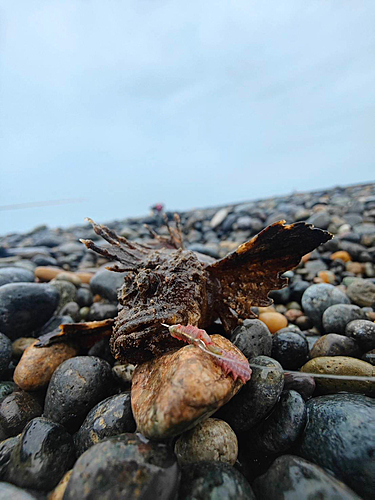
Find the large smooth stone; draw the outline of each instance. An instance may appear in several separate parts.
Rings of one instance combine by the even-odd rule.
[[[207,461],[188,465],[182,468],[181,484],[178,497],[179,500],[191,500],[195,499],[214,500],[256,500],[253,491],[243,475],[230,465],[222,462],[212,461]]]
[[[375,376],[375,367],[364,361],[355,358],[344,356],[337,356],[333,357],[320,357],[314,358],[307,362],[301,369],[301,372],[331,375],[338,375],[338,378],[323,378],[317,377],[315,381],[316,385],[320,392],[326,394],[335,393],[343,391],[363,393],[369,395],[375,395],[375,382],[367,379],[366,378]],[[358,379],[351,380],[344,377],[345,375],[350,376],[355,376],[364,377],[364,379],[356,380]]]
[[[347,293],[352,302],[357,305],[363,307],[373,307],[375,304],[375,284],[369,280],[356,280],[347,287]]]
[[[35,330],[41,327],[50,319],[58,304],[59,298],[59,294],[57,290],[48,285],[33,283],[15,283],[13,284],[7,284],[0,287],[0,331],[5,334],[12,340],[22,336],[27,336]]]
[[[32,391],[42,388],[48,384],[54,372],[64,361],[77,355],[78,349],[68,344],[60,343],[54,344],[48,347],[36,348],[34,344],[28,347],[23,354],[14,372],[14,382],[21,388],[27,391]]]
[[[320,467],[299,457],[291,455],[285,455],[276,459],[266,473],[256,479],[253,484],[254,491],[258,499],[267,500],[347,500],[362,500],[343,483],[330,475]]]
[[[72,430],[77,430],[82,423],[90,409],[111,394],[113,385],[113,381],[111,367],[105,360],[92,356],[77,356],[62,363],[53,374],[47,390],[44,409],[44,416],[55,422],[63,424]]]
[[[4,482],[0,482],[0,500],[39,500],[35,496],[26,491],[11,484]]]
[[[93,293],[94,294],[98,294],[102,297],[112,302],[116,302],[118,289],[123,285],[124,281],[124,275],[127,273],[119,273],[107,270],[108,269],[101,269],[93,277],[90,282],[90,287]]]
[[[314,398],[307,402],[307,424],[301,444],[300,451],[303,457],[334,473],[337,478],[341,480],[365,499],[374,499],[375,483],[375,400],[359,394],[337,394]]]
[[[343,304],[336,304],[331,306],[324,311],[322,319],[324,331],[328,333],[333,333],[344,334],[347,324],[353,320],[364,319],[366,318],[366,314],[361,310],[361,308],[355,305]]]
[[[32,271],[18,267],[7,267],[0,269],[0,286],[10,283],[23,282],[35,282],[34,274]]]
[[[308,343],[304,335],[301,333],[294,332],[288,329],[284,329],[281,331],[277,332],[273,335],[271,357],[279,362],[284,369],[295,370],[301,367],[309,358],[308,354],[309,352],[309,348]]]
[[[233,332],[231,338],[231,342],[240,349],[243,354],[249,359],[261,355],[269,356],[271,354],[272,342],[272,336],[268,328],[265,323],[257,319],[245,319],[242,325],[236,328]]]
[[[4,398],[0,405],[0,439],[4,439],[7,437],[14,436],[20,433],[28,422],[34,418],[40,416],[42,413],[42,408],[36,400],[25,391],[18,391],[20,392],[15,392]]]
[[[63,426],[50,421],[44,418],[35,418],[27,424],[22,434],[18,443],[12,451],[9,464],[6,471],[5,478],[10,482],[21,487],[32,488],[38,490],[49,490],[55,487],[67,470],[73,465],[75,458],[75,452],[72,438]]]
[[[228,463],[232,465],[236,462],[238,453],[238,443],[236,435],[229,425],[222,420],[214,418],[210,418],[195,426],[194,428],[182,434],[177,440],[175,444],[175,452],[180,466],[192,463],[204,461],[218,461]]]
[[[357,342],[359,346],[363,351],[367,351],[375,349],[375,323],[370,321],[364,320],[355,320],[348,324],[345,331],[345,335],[352,338]]]
[[[324,311],[334,304],[350,304],[349,298],[340,290],[336,287],[330,284],[315,284],[306,289],[302,297],[302,306],[304,311],[314,322],[319,329],[322,329],[322,318]]]
[[[225,375],[222,368],[215,361],[212,357],[193,345],[188,345],[176,351],[167,354],[138,366],[133,374],[131,394],[133,413],[137,426],[138,431],[147,437],[155,439],[163,439],[180,434],[207,418],[228,401],[239,391],[243,384],[238,378],[236,382],[231,375]],[[213,335],[212,338],[219,347],[237,353],[242,359],[247,360],[244,356],[230,341],[219,335]]]
[[[251,359],[250,364],[253,371],[251,379],[243,388],[239,394],[220,410],[218,417],[228,422],[235,432],[246,431],[252,428],[264,418],[269,413],[276,403],[283,389],[284,379],[284,374],[281,365],[274,359],[264,356],[259,356]]]
[[[64,500],[102,500],[143,499],[174,500],[179,482],[179,473],[176,458],[168,446],[160,443],[150,442],[141,436],[133,434],[121,434],[121,435],[107,439],[89,448],[77,461],[74,467],[64,495]]]
[[[119,434],[135,432],[136,428],[131,408],[130,392],[126,392],[108,398],[96,405],[88,414],[84,422],[75,436],[75,443],[77,451],[79,455],[86,451],[90,447],[105,439]]]
[[[361,352],[356,341],[344,335],[335,334],[334,332],[330,334],[324,335],[317,340],[311,350],[310,354],[311,358],[321,357],[328,356],[339,356],[360,357]]]

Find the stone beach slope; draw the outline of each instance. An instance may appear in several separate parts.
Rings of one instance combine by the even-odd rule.
[[[208,498],[274,500],[288,498],[373,499],[375,490],[375,183],[336,188],[180,213],[186,248],[220,259],[273,222],[284,219],[288,223],[306,221],[333,233],[336,237],[304,257],[297,268],[284,274],[289,278],[289,287],[270,293],[275,305],[265,308],[252,308],[259,318],[248,319],[227,338],[219,321],[208,329],[216,343],[248,359],[253,373],[246,385],[221,371],[220,366],[191,344],[138,367],[120,363],[111,356],[107,337],[86,348],[73,341],[40,348],[34,345],[39,336],[57,330],[60,324],[116,318],[118,309],[117,294],[124,276],[104,269],[108,262],[85,248],[78,239],[93,239],[98,246],[103,244],[88,224],[62,229],[37,228],[26,234],[9,234],[0,238],[0,499],[32,500],[149,498],[172,499]],[[159,234],[167,234],[159,213],[148,217],[116,220],[106,225],[130,240],[146,242],[150,235],[142,224],[146,223]]]

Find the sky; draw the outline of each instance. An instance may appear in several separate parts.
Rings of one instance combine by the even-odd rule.
[[[151,205],[162,201],[170,211],[217,205],[375,180],[375,2],[371,0],[193,0],[187,1],[171,0],[0,0],[0,234],[29,230],[41,224],[59,228],[81,223],[87,215],[100,222],[147,214]]]

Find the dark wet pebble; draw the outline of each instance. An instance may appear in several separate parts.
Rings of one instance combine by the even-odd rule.
[[[355,320],[348,324],[345,331],[345,335],[354,339],[362,350],[366,352],[375,349],[375,323],[367,320]]]
[[[280,399],[275,406],[271,415],[260,425],[250,431],[246,439],[247,445],[249,447],[266,454],[273,454],[282,452],[288,450],[296,441],[304,428],[306,421],[306,409],[304,401],[301,395],[297,391],[282,391]]]
[[[124,273],[119,273],[110,271],[106,269],[101,269],[93,277],[90,282],[90,287],[93,294],[97,294],[106,299],[112,302],[117,302],[117,292],[119,288],[123,285],[124,281]]]
[[[365,499],[374,499],[375,455],[375,399],[357,394],[338,394],[316,397],[307,402],[307,425],[300,446],[299,453],[305,458],[328,470],[332,471],[337,478],[341,480]]]
[[[77,461],[65,491],[64,500],[118,500],[126,498],[132,499],[149,499],[174,500],[179,483],[179,472],[175,456],[169,447],[165,444],[148,441],[140,435],[132,434],[121,434],[121,435],[107,439],[89,448]]]
[[[42,254],[38,254],[40,255],[36,255],[32,258],[32,262],[37,266],[52,266],[56,267],[58,265],[58,261],[53,257]]]
[[[287,304],[290,300],[290,287],[286,287],[279,290],[273,290],[269,293],[269,297],[273,299],[276,304]]]
[[[56,316],[53,316],[39,331],[37,335],[38,337],[50,332],[60,328],[59,327],[60,325],[66,323],[72,323],[73,319],[69,316],[65,315],[64,316],[60,315]]]
[[[253,488],[258,500],[317,500],[321,499],[332,500],[362,500],[358,496],[343,483],[333,477],[320,467],[308,461],[296,456],[290,455],[284,455],[276,459],[276,460],[265,474],[254,480]]]
[[[273,335],[271,357],[279,362],[284,369],[295,370],[301,367],[308,359],[309,350],[308,343],[304,335],[293,331],[284,331],[288,329],[283,329],[283,332],[277,332]]]
[[[373,307],[375,304],[375,283],[372,283],[371,280],[366,279],[359,279],[361,280],[356,280],[348,286],[347,290],[347,294],[351,301],[359,306],[364,307]]]
[[[250,360],[252,371],[251,379],[229,403],[223,406],[215,416],[224,420],[230,425],[235,432],[249,430],[262,420],[271,410],[276,403],[283,389],[284,379],[284,375],[281,365],[274,359],[264,356],[258,356]]]
[[[272,342],[272,336],[264,322],[257,319],[245,319],[243,325],[236,328],[233,332],[230,341],[237,346],[248,359],[261,355],[269,356],[271,354]]]
[[[76,301],[80,307],[89,307],[92,305],[93,301],[93,295],[90,289],[85,287],[80,287],[77,291],[76,297]]]
[[[4,268],[0,268],[0,286],[11,283],[24,282],[34,282],[35,278],[34,273],[30,270],[25,269],[18,267],[6,267]]]
[[[5,479],[10,482],[20,487],[29,488],[46,491],[50,490],[56,486],[66,471],[71,468],[75,460],[75,453],[73,441],[71,436],[62,425],[52,422],[44,418],[35,418],[27,424],[17,444],[13,449],[11,453],[9,463],[5,472]]]
[[[115,318],[118,314],[117,305],[111,304],[106,304],[98,302],[93,304],[90,309],[87,319],[89,321],[98,321],[110,318]]]
[[[311,358],[326,356],[339,356],[360,357],[361,351],[356,341],[355,340],[344,335],[340,335],[333,333],[324,335],[317,340],[310,352]]]
[[[324,311],[322,319],[323,324],[323,328],[326,333],[333,333],[344,334],[346,326],[350,322],[354,320],[362,319],[366,318],[365,312],[359,307],[355,305],[343,304],[336,304],[329,307]]]
[[[4,439],[8,437],[17,435],[22,431],[27,423],[34,418],[40,416],[42,413],[42,408],[36,398],[24,391],[17,391],[5,397],[0,405],[0,439]]]
[[[5,478],[10,461],[12,453],[18,444],[20,440],[21,435],[19,435],[6,439],[0,442],[0,478],[3,479]]]
[[[40,500],[36,496],[24,490],[6,482],[0,482],[0,500]]]
[[[107,361],[112,367],[115,363],[115,359],[112,354],[111,351],[108,337],[102,339],[94,344],[89,350],[87,354],[90,356],[96,356]]]
[[[18,389],[18,387],[14,382],[10,381],[3,381],[5,382],[0,382],[0,402],[7,396],[13,392]]]
[[[80,455],[90,447],[106,438],[118,435],[124,433],[133,433],[136,429],[136,425],[133,416],[131,406],[130,392],[126,392],[108,398],[96,405],[88,414],[85,420],[79,430],[76,434],[74,439],[78,455]]]
[[[5,371],[8,367],[12,357],[12,343],[10,339],[5,335],[1,333],[0,334],[0,374]]]
[[[343,292],[333,285],[327,284],[315,284],[306,289],[302,297],[302,306],[304,311],[313,321],[316,326],[320,329],[322,329],[322,317],[325,310],[332,305],[337,304],[350,304],[350,300]]]
[[[178,496],[179,500],[191,500],[195,499],[214,500],[256,500],[253,492],[249,484],[239,471],[228,464],[220,462],[201,462],[185,466],[182,469],[180,488]]]
[[[0,331],[8,336],[13,340],[22,336],[26,336],[35,330],[41,327],[49,320],[56,309],[59,301],[59,294],[56,289],[49,285],[33,283],[16,283],[4,285],[0,288]]]
[[[295,301],[299,303],[301,303],[302,296],[305,291],[310,285],[310,283],[306,281],[302,280],[296,280],[289,286],[290,290],[290,301]]]
[[[314,378],[306,375],[302,373],[284,373],[284,390],[293,390],[297,392],[302,396],[305,401],[311,397],[315,390],[316,386]]]
[[[69,302],[61,309],[60,314],[63,316],[70,316],[73,320],[75,322],[79,322],[81,318],[80,312],[80,308],[78,304],[76,302],[72,301],[73,302]]]
[[[44,416],[55,422],[63,424],[70,430],[77,430],[82,423],[90,409],[112,393],[113,389],[113,379],[110,364],[104,360],[97,357],[89,356],[78,356],[67,360],[60,365],[53,374],[47,390],[44,409]]]

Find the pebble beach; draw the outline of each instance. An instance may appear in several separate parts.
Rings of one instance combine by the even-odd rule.
[[[185,248],[211,259],[221,259],[271,224],[284,219],[288,224],[303,221],[330,232],[334,237],[303,257],[298,267],[285,273],[289,286],[269,293],[274,302],[270,307],[252,307],[253,314],[227,336],[219,319],[207,330],[218,346],[249,363],[252,373],[247,382],[222,373],[219,365],[192,344],[137,365],[117,361],[111,353],[108,336],[86,347],[72,340],[37,348],[38,337],[59,331],[59,325],[109,320],[118,316],[118,293],[124,282],[124,273],[107,270],[108,260],[88,249],[79,241],[90,239],[105,249],[105,243],[87,222],[62,230],[40,226],[25,234],[16,233],[0,236],[0,500],[153,499],[305,500],[320,499],[375,499],[375,182],[188,211],[179,213]],[[151,236],[145,224],[161,236],[168,235],[161,214],[157,211],[145,217],[100,221],[127,240],[147,244]],[[173,221],[172,211],[165,214]]]

